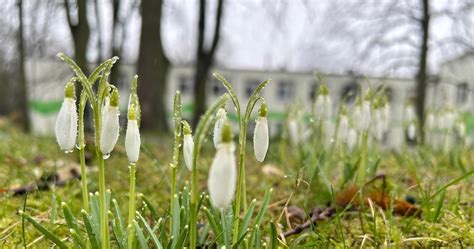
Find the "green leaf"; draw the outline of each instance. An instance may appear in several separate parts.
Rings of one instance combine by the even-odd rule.
[[[241,122],[241,110],[239,101],[236,93],[231,84],[220,74],[216,72],[212,74],[214,75],[213,76],[219,80],[227,90],[234,105],[236,109],[237,114],[239,123],[240,126]]]
[[[155,220],[161,219],[160,218],[160,217],[158,213],[149,200],[145,195],[142,194],[140,195],[143,200],[145,204],[146,208],[148,208],[148,209]]]
[[[92,248],[94,249],[98,249],[99,247],[99,239],[92,226],[90,221],[89,216],[85,210],[81,210],[82,217],[84,225],[86,229],[87,234]]]
[[[61,204],[66,222],[69,228],[73,230],[77,233],[78,237],[80,238],[82,234],[81,235],[81,231],[79,228],[77,221],[75,217],[68,206],[65,202],[61,203]],[[82,244],[84,243],[79,243]]]
[[[273,189],[271,188],[266,191],[262,205],[260,208],[255,220],[254,226],[260,226],[261,223],[263,219],[264,214],[265,214],[271,198],[273,191]]]
[[[242,221],[239,231],[239,237],[240,237],[245,233],[247,232],[248,226],[250,222],[252,216],[256,205],[256,200],[254,199],[249,206],[247,211]]]
[[[135,231],[137,239],[139,243],[140,248],[142,249],[146,249],[148,248],[146,240],[142,230],[140,226],[134,221]]]
[[[136,213],[143,225],[146,229],[150,235],[154,244],[154,248],[162,249],[163,248],[155,233],[151,228],[142,215],[138,212],[136,212]]]
[[[173,220],[172,235],[174,238],[178,238],[178,235],[179,237],[181,227],[180,226],[180,205],[177,194],[174,197],[174,204],[172,218]]]
[[[175,247],[173,247],[179,249],[184,248],[184,243],[186,239],[188,234],[188,229],[189,231],[187,224],[184,228],[183,230],[182,228],[181,234],[180,234]]]
[[[76,244],[77,245],[81,248],[87,248],[87,246],[85,242],[82,238],[74,229],[70,229],[70,233],[73,239]]]
[[[68,248],[59,238],[49,231],[44,227],[28,215],[22,212],[19,214],[24,218],[30,223],[40,232],[47,238],[53,242],[57,246],[62,249],[66,249]]]
[[[273,221],[271,221],[270,224],[270,247],[268,247],[274,249],[278,248],[278,243],[276,227]]]
[[[435,211],[433,219],[434,224],[435,223],[439,222],[439,220],[441,216],[441,212],[444,202],[445,198],[446,190],[443,190],[439,198]]]
[[[115,215],[114,223],[117,230],[117,236],[121,238],[123,236],[124,232],[124,226],[123,217],[120,210],[120,207],[117,202],[116,199],[113,199],[112,202],[114,209],[114,217]]]
[[[211,226],[212,229],[215,235],[220,234],[224,231],[222,231],[222,227],[218,225],[217,220],[216,222],[215,216],[211,214],[210,210],[207,208],[203,208],[203,209],[205,213],[210,226]],[[219,240],[220,243],[224,243],[223,242],[221,237],[221,240]]]

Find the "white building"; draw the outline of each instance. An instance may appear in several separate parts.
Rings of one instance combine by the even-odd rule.
[[[308,115],[311,110],[312,99],[320,84],[313,73],[297,73],[220,69],[212,69],[223,75],[233,85],[242,104],[246,105],[248,98],[262,80],[269,78],[272,80],[262,92],[269,108],[270,130],[272,134],[277,134],[285,117],[288,106],[296,104],[302,106]],[[33,125],[33,131],[38,134],[48,134],[54,131],[54,121],[63,96],[63,87],[72,74],[67,65],[59,61],[38,63],[33,61],[27,64],[28,79],[30,84],[31,114]],[[390,94],[390,101],[392,113],[391,130],[386,140],[389,145],[396,146],[404,142],[405,138],[402,125],[402,115],[404,103],[415,96],[415,79],[363,77],[353,75],[343,75],[323,74],[322,78],[330,89],[330,93],[336,110],[343,98],[350,92],[357,93],[370,87],[375,88],[383,83]],[[474,77],[473,72],[474,54],[468,54],[454,60],[449,61],[442,65],[438,81],[429,84],[427,98],[427,108],[440,106],[449,103],[472,112],[474,97]],[[184,118],[190,118],[193,108],[192,100],[193,96],[193,67],[173,67],[168,78],[167,97],[167,108],[171,114],[174,93],[177,89],[182,92],[183,112]],[[208,84],[208,105],[227,91],[216,79],[211,78]],[[128,91],[129,83],[136,70],[133,65],[122,65],[121,91]],[[236,118],[232,108],[228,108],[231,120]],[[350,104],[355,98],[349,98],[345,100]],[[125,98],[129,95],[122,92],[121,96]],[[120,103],[127,104],[124,98]],[[126,106],[121,106],[124,111]]]

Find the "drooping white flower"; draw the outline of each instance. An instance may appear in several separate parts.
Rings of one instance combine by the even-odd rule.
[[[298,144],[300,139],[299,132],[298,122],[294,119],[293,118],[288,121],[288,131],[291,144],[294,146]]]
[[[66,85],[65,92],[66,96],[63,101],[61,108],[56,121],[55,128],[55,133],[57,141],[61,149],[66,152],[69,152],[73,150],[76,144],[77,135],[78,117],[76,106],[75,97],[74,86],[72,82],[70,82]]]
[[[314,106],[314,110],[315,118],[317,121],[326,120],[330,118],[332,113],[332,102],[329,94],[329,90],[326,85],[322,84],[319,89],[318,95],[315,102]]]
[[[383,110],[382,108],[378,108],[374,110],[373,124],[373,133],[375,137],[378,141],[381,141],[383,137],[384,131],[385,133],[384,126],[383,114]]]
[[[268,149],[269,143],[268,123],[266,115],[267,109],[266,111],[266,106],[263,102],[262,105],[260,109],[260,113],[256,120],[256,122],[253,139],[254,149],[254,153],[257,160],[257,161],[262,162],[264,161]]]
[[[388,131],[389,130],[390,122],[390,109],[391,111],[390,105],[389,103],[385,103],[385,104],[382,108],[382,117],[381,117],[383,129],[384,133]]]
[[[405,106],[404,117],[405,121],[407,122],[411,122],[415,120],[416,119],[415,114],[415,110],[412,104],[409,104]]]
[[[216,121],[214,126],[213,135],[213,142],[216,149],[221,140],[222,127],[225,122],[226,122],[227,118],[227,113],[225,109],[224,108],[220,108],[217,113],[216,116]]]
[[[183,140],[183,155],[185,162],[186,166],[188,170],[192,171],[192,167],[194,150],[194,143],[193,138],[191,133],[191,129],[189,125],[185,120],[183,123],[183,129],[184,133]]]
[[[119,115],[120,113],[118,107],[119,98],[117,90],[113,90],[112,95],[109,106],[106,107],[102,112],[103,117],[102,118],[101,130],[100,139],[100,149],[106,158],[109,153],[111,153],[117,142],[119,135],[119,128],[120,130],[119,121]]]
[[[344,114],[340,116],[339,124],[338,129],[337,135],[338,133],[338,138],[341,142],[346,143],[347,143],[348,136],[349,130],[349,123],[347,115]]]
[[[212,205],[219,209],[227,209],[230,205],[234,197],[236,186],[236,169],[235,146],[231,138],[231,129],[227,121],[223,127],[222,142],[218,145],[216,153],[213,159],[209,173],[208,182],[208,188]]]
[[[415,123],[411,122],[413,123],[410,123],[407,129],[407,134],[409,139],[414,140],[416,136],[416,128]]]
[[[129,108],[127,127],[125,141],[125,148],[128,159],[130,163],[135,163],[138,161],[140,149],[141,142],[139,128],[138,123],[136,119],[135,109],[134,105],[130,105]]]
[[[357,133],[355,129],[350,128],[348,133],[347,146],[350,151],[352,151],[357,143]]]
[[[371,104],[369,100],[363,100],[362,103],[361,110],[360,121],[359,126],[361,131],[366,130],[370,127],[371,119]]]

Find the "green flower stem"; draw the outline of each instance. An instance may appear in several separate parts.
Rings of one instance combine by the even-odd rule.
[[[190,249],[196,249],[197,233],[197,205],[199,197],[198,188],[197,160],[202,142],[204,140],[211,123],[215,119],[214,114],[220,108],[225,105],[229,97],[229,94],[225,94],[211,106],[201,118],[195,132],[194,141],[195,145],[193,151],[192,173],[191,180],[191,188],[190,219]]]
[[[362,135],[362,139],[361,158],[358,173],[358,177],[357,181],[360,185],[361,186],[363,185],[365,181],[367,168],[368,140],[368,131],[366,130],[364,130]]]
[[[180,149],[182,141],[182,126],[181,122],[182,118],[182,112],[181,95],[179,91],[176,91],[174,99],[174,103],[173,107],[174,111],[174,138],[173,157],[172,161],[170,165],[172,170],[171,174],[171,197],[175,196],[176,190],[176,181],[177,169],[179,162],[179,157]],[[170,197],[170,215],[173,216],[174,204],[174,199]],[[174,217],[170,217],[170,224],[169,228],[171,232],[172,230]]]
[[[87,178],[85,164],[85,153],[84,130],[84,111],[86,100],[86,96],[83,90],[81,93],[79,108],[79,119],[78,123],[79,133],[79,142],[79,152],[81,168],[81,185],[82,189],[83,207],[88,213],[90,211],[89,200],[89,195],[87,185]]]
[[[128,249],[132,249],[133,247],[134,237],[135,233],[134,229],[135,213],[136,208],[135,205],[135,185],[136,179],[135,175],[136,171],[136,167],[135,163],[131,163],[129,164],[130,174],[130,183],[129,204],[129,209],[128,224],[130,228],[130,230],[128,238]]]
[[[225,246],[225,248],[230,248],[229,240],[228,235],[226,220],[226,211],[223,209],[221,209],[221,221],[223,230],[223,234]]]

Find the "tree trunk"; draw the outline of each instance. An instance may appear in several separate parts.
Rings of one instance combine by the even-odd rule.
[[[419,126],[421,130],[424,125],[424,118],[425,102],[427,83],[427,59],[428,51],[429,31],[430,17],[429,0],[421,0],[423,8],[423,16],[420,22],[422,34],[422,41],[420,50],[418,71],[416,77],[417,84],[416,89],[417,96],[416,101],[416,110],[419,121]],[[423,132],[420,132],[421,137],[421,141],[423,141]]]
[[[118,30],[121,25],[120,22],[119,18],[120,0],[113,0],[113,19],[112,30],[113,28],[111,45],[112,51],[112,56],[116,56],[120,57],[120,45],[117,43],[121,42],[117,36],[118,36]],[[115,63],[115,64],[111,71],[110,79],[110,83],[119,86],[120,74],[120,60]]]
[[[168,130],[165,102],[166,90],[166,80],[169,67],[169,62],[163,50],[161,35],[161,20],[163,0],[158,0],[154,1],[141,1],[142,22],[140,42],[140,47],[138,63],[138,70],[139,79],[138,92],[142,105],[142,118],[141,125],[142,129],[147,130],[156,129],[161,132],[167,132]]]
[[[17,87],[18,98],[16,106],[17,110],[21,113],[21,122],[25,131],[29,131],[29,119],[28,106],[27,85],[27,81],[25,73],[25,49],[23,31],[24,24],[22,7],[23,7],[23,0],[18,0],[17,3],[18,9],[18,13],[19,25],[17,43],[18,41],[18,49],[19,55],[18,53],[19,58],[18,62],[19,68],[18,67],[19,73],[19,78],[18,76],[19,83]]]
[[[194,108],[193,125],[196,126],[201,116],[206,111],[207,87],[207,80],[210,68],[212,67],[215,54],[220,40],[221,24],[223,12],[223,6],[224,2],[223,0],[219,0],[216,13],[216,23],[214,31],[214,36],[209,50],[204,49],[204,42],[206,11],[206,0],[200,0],[198,28],[198,42],[194,80]]]

